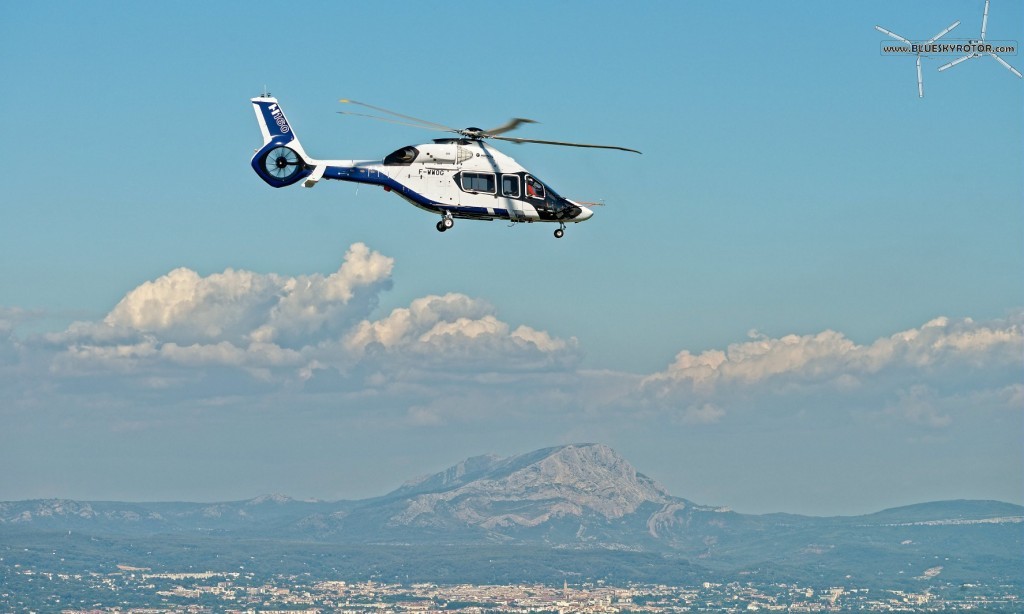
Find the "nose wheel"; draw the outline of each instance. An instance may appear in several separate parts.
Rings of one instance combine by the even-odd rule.
[[[562,238],[564,235],[564,231],[565,225],[562,223],[560,223],[560,227],[554,231],[554,237],[557,238]]]
[[[449,229],[453,227],[454,221],[450,213],[446,212],[445,214],[439,222],[437,222],[436,227],[439,232],[444,232]]]

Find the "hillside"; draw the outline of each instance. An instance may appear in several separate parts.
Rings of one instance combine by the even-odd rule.
[[[635,566],[622,564],[627,553],[647,568],[661,560],[666,569],[706,570],[714,573],[795,577],[854,578],[866,583],[882,578],[902,582],[919,577],[960,582],[998,578],[1018,584],[1024,533],[1024,507],[995,501],[954,501],[925,503],[859,516],[820,518],[788,514],[748,515],[699,504],[671,495],[605,444],[578,444],[543,449],[512,457],[481,456],[468,459],[436,474],[420,477],[383,496],[359,501],[298,501],[278,494],[224,503],[136,503],[41,500],[0,503],[0,533],[9,543],[78,535],[159,543],[188,544],[198,552],[213,539],[221,544],[260,543],[260,548],[311,549],[328,552],[351,551],[372,559],[373,547],[415,548],[415,554],[388,559],[408,570],[408,560],[447,560],[453,546],[488,553],[488,560],[507,560],[514,570],[520,555],[536,560],[539,552],[576,551],[592,570],[606,568],[628,575]],[[473,566],[449,568],[447,574],[476,574]]]

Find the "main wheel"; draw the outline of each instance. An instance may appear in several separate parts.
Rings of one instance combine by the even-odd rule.
[[[564,234],[564,230],[560,228],[554,231],[554,234],[555,238],[562,238]]]
[[[447,228],[444,224],[444,220],[437,222],[436,227],[439,232],[443,232],[448,229]]]
[[[444,217],[441,223],[443,224],[445,229],[449,229],[453,227],[454,223],[454,222],[453,218],[449,217]]]

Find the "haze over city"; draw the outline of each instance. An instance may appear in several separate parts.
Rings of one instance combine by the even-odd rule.
[[[939,74],[937,57],[924,59],[926,97],[918,98],[913,59],[880,55],[878,24],[907,35],[929,36],[960,19],[950,38],[974,36],[980,27],[983,1],[758,4],[741,2],[559,3],[366,6],[320,3],[287,14],[236,2],[209,6],[49,2],[20,6],[0,22],[7,147],[0,249],[0,501],[56,497],[85,500],[226,501],[273,493],[328,500],[372,497],[478,454],[510,455],[572,442],[604,442],[675,496],[750,513],[858,514],[921,501],[979,498],[1024,503],[1021,435],[1024,424],[1024,128],[1024,84],[994,61],[969,61]],[[261,138],[249,99],[267,90],[279,99],[307,151],[321,158],[372,159],[442,135],[336,114],[346,96],[454,126],[498,125],[513,116],[539,120],[516,136],[624,145],[644,154],[506,144],[497,146],[566,197],[606,204],[556,240],[549,225],[461,221],[442,235],[432,216],[379,189],[324,182],[311,189],[270,189],[248,167]],[[1024,39],[1024,5],[993,0],[988,25],[990,39]],[[1019,71],[1024,58],[1004,55]]]

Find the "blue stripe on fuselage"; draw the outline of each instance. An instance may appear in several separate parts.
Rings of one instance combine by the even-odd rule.
[[[355,166],[351,167],[327,166],[322,178],[389,187],[396,194],[405,198],[420,208],[436,213],[450,212],[455,218],[509,219],[509,213],[503,209],[494,209],[492,214],[487,208],[444,205],[430,199],[400,183],[375,168],[371,168]]]

